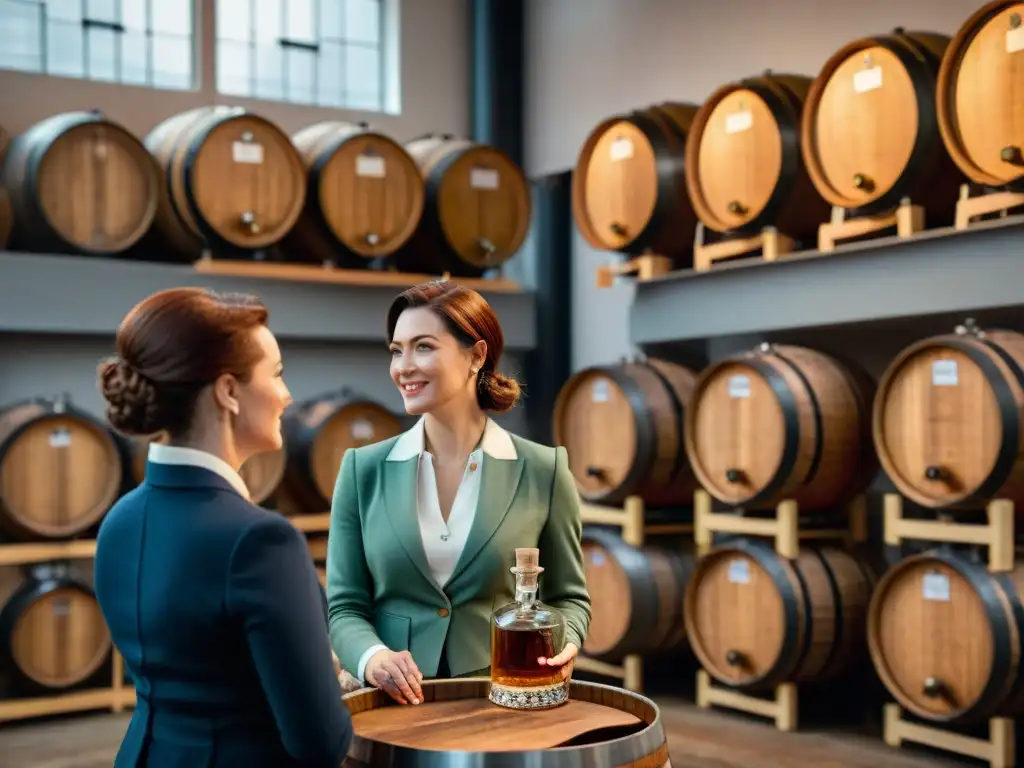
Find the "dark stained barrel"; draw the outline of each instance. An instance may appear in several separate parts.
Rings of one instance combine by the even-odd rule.
[[[28,251],[104,255],[125,252],[142,239],[155,219],[160,188],[159,170],[140,140],[118,123],[95,111],[75,111],[55,115],[40,121],[12,139],[4,155],[2,177],[9,196],[14,222],[10,247]]]
[[[657,704],[638,694],[601,684],[572,681],[569,702],[549,710],[515,710],[496,706],[488,701],[489,680],[485,678],[464,678],[451,680],[427,680],[422,683],[425,702],[416,706],[399,706],[387,694],[372,688],[351,692],[342,697],[353,717],[354,737],[343,765],[349,768],[376,766],[411,768],[428,763],[439,766],[472,764],[478,768],[502,768],[512,765],[527,765],[537,768],[563,768],[567,766],[607,766],[653,768],[670,765],[665,732]]]
[[[73,405],[66,397],[20,402],[0,412],[0,528],[21,539],[55,539],[70,538],[98,524],[119,496],[124,476],[124,457],[116,437],[101,421]]]
[[[593,129],[581,149],[573,176],[572,207],[577,228],[590,245],[598,249],[633,254],[648,252],[672,258],[679,267],[689,266],[697,220],[687,192],[684,167],[686,143],[698,106],[686,103],[667,102],[607,118]]]
[[[872,569],[842,549],[828,546],[803,548],[795,561],[779,556],[770,544],[752,539],[736,539],[711,551],[698,561],[686,590],[684,611],[686,629],[692,650],[708,674],[727,685],[740,689],[769,690],[782,682],[823,681],[834,679],[850,668],[865,651],[864,629],[874,581]]]
[[[306,199],[302,215],[281,244],[289,259],[328,262],[347,267],[365,267],[370,260],[390,255],[403,246],[413,235],[421,219],[425,197],[424,183],[416,163],[398,142],[364,123],[325,121],[305,128],[293,135],[292,140],[302,156],[308,177]]]
[[[109,659],[113,647],[110,635],[92,589],[87,582],[75,576],[66,566],[54,564],[33,567],[29,575],[0,606],[0,662],[11,676],[18,690],[30,694],[53,693],[80,685],[94,676]]]

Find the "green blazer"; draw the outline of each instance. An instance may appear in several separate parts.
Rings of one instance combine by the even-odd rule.
[[[343,667],[355,676],[363,653],[379,643],[394,651],[409,650],[425,677],[435,677],[443,648],[452,675],[487,674],[490,664],[490,618],[494,609],[514,600],[514,548],[539,547],[542,567],[539,599],[561,611],[567,620],[566,641],[581,647],[588,631],[591,612],[583,565],[579,498],[564,447],[551,448],[509,434],[516,455],[500,458],[483,454],[480,498],[466,545],[447,584],[439,586],[431,575],[421,537],[416,505],[419,454],[400,460],[388,459],[396,442],[409,433],[345,452],[332,503],[326,566],[331,643]]]

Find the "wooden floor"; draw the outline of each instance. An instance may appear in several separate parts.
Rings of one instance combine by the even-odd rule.
[[[726,712],[700,710],[688,702],[659,698],[668,737],[673,768],[870,768],[947,768],[984,765],[980,762],[953,760],[941,754],[914,748],[898,750],[890,749],[876,739],[829,732],[782,734],[768,724],[752,718]],[[97,714],[0,726],[0,768],[110,768],[131,714]]]

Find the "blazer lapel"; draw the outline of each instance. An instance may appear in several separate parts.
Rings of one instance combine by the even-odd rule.
[[[408,556],[417,569],[432,586],[437,586],[429,568],[423,544],[417,515],[416,494],[418,467],[418,456],[402,461],[383,461],[383,473],[382,488],[387,516],[396,536],[401,543]]]
[[[493,535],[510,509],[519,485],[524,466],[524,458],[520,455],[516,460],[503,460],[485,456],[483,460],[481,486],[475,517],[462,554],[448,582],[452,583],[468,566]]]

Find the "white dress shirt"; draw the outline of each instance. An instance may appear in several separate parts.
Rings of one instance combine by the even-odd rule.
[[[418,522],[427,562],[434,580],[440,588],[444,588],[450,578],[466,544],[476,513],[481,488],[482,464],[485,460],[517,460],[517,452],[509,433],[491,419],[487,420],[479,447],[470,454],[447,521],[443,517],[438,496],[437,481],[432,455],[425,448],[424,422],[422,417],[414,427],[401,435],[387,456],[385,461],[406,461],[418,456],[416,502]],[[357,673],[358,680],[364,680],[365,667],[371,657],[380,650],[386,650],[387,646],[381,644],[372,646],[360,657]]]
[[[244,481],[236,471],[222,459],[210,453],[198,449],[154,443],[150,443],[148,451],[148,459],[155,463],[175,465],[195,466],[206,469],[222,477],[246,500],[251,500],[249,491]]]

